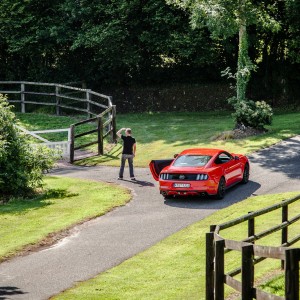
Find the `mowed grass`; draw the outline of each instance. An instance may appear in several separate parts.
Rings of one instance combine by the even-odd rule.
[[[262,135],[254,136],[239,140],[219,140],[213,139],[223,132],[232,130],[234,127],[234,122],[231,116],[231,112],[225,111],[217,111],[219,112],[175,113],[153,113],[131,114],[117,114],[117,129],[124,127],[130,127],[133,131],[133,135],[137,141],[137,151],[135,159],[135,166],[144,167],[148,166],[150,160],[155,159],[171,158],[176,153],[188,148],[204,147],[213,148],[223,148],[231,152],[246,154],[269,146],[289,137],[300,134],[300,112],[278,113],[275,114],[272,126],[267,126],[268,132]],[[39,114],[16,114],[25,128],[32,130],[65,128],[83,118],[83,116],[74,117],[58,116]],[[87,165],[104,165],[118,166],[122,149],[122,144],[118,143],[115,147],[107,146],[105,155],[91,157],[77,162],[78,164]],[[78,143],[87,143],[96,136],[86,136],[81,140],[75,141]]]
[[[175,113],[133,114],[119,115],[117,120],[118,128],[127,127],[131,127],[133,131],[133,135],[137,141],[137,151],[135,159],[135,166],[144,167],[148,166],[150,160],[155,159],[172,158],[174,154],[188,148],[204,147],[225,149],[231,152],[245,154],[250,153],[269,146],[278,142],[283,139],[300,134],[300,112],[288,113],[277,113],[274,117],[273,125],[267,127],[268,133],[239,140],[215,140],[214,138],[223,132],[234,129],[234,123],[230,112],[226,112],[180,113]],[[115,166],[119,166],[119,159],[122,147],[120,143],[109,152],[102,156],[96,156],[77,162],[81,164],[93,165],[102,164]]]
[[[76,224],[95,217],[103,215],[114,208],[125,204],[130,200],[131,196],[128,190],[115,185],[91,181],[74,179],[62,177],[53,177],[45,177],[45,191],[35,198],[29,199],[15,199],[6,204],[0,205],[0,261],[15,254],[28,245],[33,245],[41,241],[51,233],[59,232],[71,227]]]
[[[90,280],[78,284],[73,288],[50,299],[61,300],[87,299],[124,300],[144,300],[185,299],[194,300],[205,299],[205,235],[209,230],[209,226],[213,224],[220,224],[238,217],[252,211],[260,209],[297,195],[297,193],[288,193],[284,194],[252,197],[224,209],[218,211],[206,218],[172,235],[154,246]],[[266,260],[255,267],[256,278],[262,278],[266,274],[280,268],[280,261]],[[278,223],[278,212],[273,212],[256,220],[256,233]],[[239,225],[231,229],[222,231],[221,235],[235,239],[245,238],[247,233],[245,225]],[[240,258],[238,253],[231,252],[225,256],[226,269],[233,269],[239,266]],[[280,234],[276,234],[255,243],[263,245],[280,245]],[[300,224],[295,224],[289,230],[289,238],[299,234]],[[296,212],[300,210],[300,200],[291,206],[291,211]],[[232,289],[226,288],[226,295],[232,294]]]

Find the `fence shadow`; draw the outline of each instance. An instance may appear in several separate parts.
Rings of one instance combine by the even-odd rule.
[[[0,286],[0,300],[5,300],[12,299],[14,298],[10,296],[17,295],[26,294],[28,293],[24,292],[20,289],[16,287],[8,286]]]

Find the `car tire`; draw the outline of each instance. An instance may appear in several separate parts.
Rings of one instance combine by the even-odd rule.
[[[248,183],[249,179],[249,165],[248,163],[246,164],[245,165],[243,173],[243,177],[241,182],[244,184]]]
[[[225,194],[226,186],[226,182],[224,177],[221,177],[219,182],[218,187],[217,193],[215,197],[218,200],[220,200],[224,198]]]

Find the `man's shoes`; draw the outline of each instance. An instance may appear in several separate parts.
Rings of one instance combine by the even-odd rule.
[[[123,177],[118,177],[118,180],[123,180]]]
[[[135,177],[131,177],[132,182],[133,181],[136,181]]]

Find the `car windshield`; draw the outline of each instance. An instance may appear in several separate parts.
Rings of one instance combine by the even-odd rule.
[[[196,167],[205,166],[211,158],[213,156],[201,155],[182,155],[177,158],[174,163],[173,166],[182,167]]]

